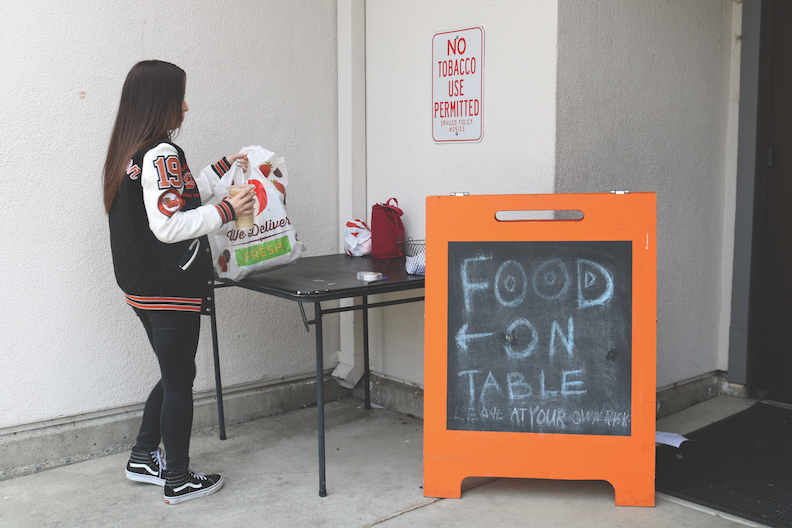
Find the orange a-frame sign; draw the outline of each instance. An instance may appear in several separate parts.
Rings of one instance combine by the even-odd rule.
[[[424,496],[459,498],[463,479],[470,476],[609,481],[614,488],[616,505],[653,507],[655,497],[656,285],[656,199],[654,193],[439,196],[427,197],[427,258],[425,331],[424,452]],[[576,211],[575,219],[549,211]],[[513,212],[545,211],[544,217]]]

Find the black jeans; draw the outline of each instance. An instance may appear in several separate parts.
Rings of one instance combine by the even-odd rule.
[[[187,471],[189,464],[189,447],[193,416],[192,386],[196,373],[195,360],[200,330],[200,314],[194,312],[156,311],[133,308],[144,325],[160,366],[161,379],[152,390],[145,404],[142,423],[135,445],[136,450],[152,451],[157,449],[161,439],[164,445],[168,471]]]

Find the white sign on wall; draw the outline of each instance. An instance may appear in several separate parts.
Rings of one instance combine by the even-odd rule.
[[[483,134],[483,60],[484,30],[481,25],[457,30],[435,33],[432,42],[432,133],[434,141],[439,143],[452,142],[480,142]]]

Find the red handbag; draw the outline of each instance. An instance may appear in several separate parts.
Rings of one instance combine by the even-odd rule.
[[[398,206],[398,201],[394,198],[390,198],[387,202],[375,204],[372,208],[371,220],[372,256],[379,259],[386,259],[401,256],[402,252],[398,242],[405,240],[404,229],[401,219],[403,212]]]

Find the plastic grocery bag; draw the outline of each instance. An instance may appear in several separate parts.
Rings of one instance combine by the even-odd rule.
[[[355,220],[347,222],[345,230],[344,241],[345,252],[351,256],[362,256],[370,254],[372,250],[372,235],[368,226],[363,220],[355,219]]]
[[[408,274],[415,275],[425,275],[425,271],[426,255],[424,250],[421,250],[417,255],[405,257],[405,268]]]
[[[227,187],[232,184],[249,183],[255,186],[254,224],[252,228],[241,230],[236,228],[235,222],[230,222],[210,236],[216,273],[220,278],[239,281],[253,274],[283,266],[301,257],[304,247],[297,239],[297,233],[287,213],[285,200],[288,177],[284,159],[259,146],[249,146],[239,151],[248,155],[249,169],[246,173],[235,163],[214,187],[214,194],[220,201],[228,196]]]

